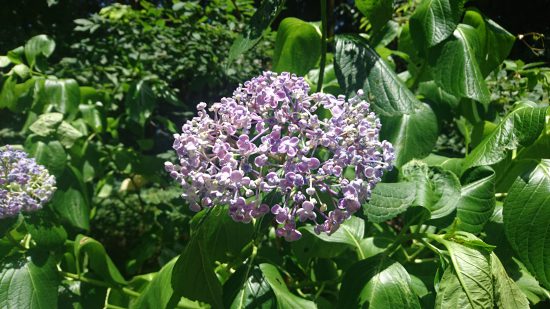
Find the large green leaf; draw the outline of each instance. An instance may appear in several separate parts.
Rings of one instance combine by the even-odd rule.
[[[360,12],[368,19],[371,24],[374,31],[375,31],[383,27],[386,23],[392,16],[393,12],[393,0],[356,0],[355,3]]]
[[[40,60],[36,58],[42,57],[46,58],[50,56],[53,52],[55,48],[55,43],[52,39],[45,35],[39,35],[35,36],[28,40],[24,47],[25,56],[29,65],[32,67]]]
[[[443,41],[451,35],[456,28],[460,20],[462,13],[463,0],[423,0],[410,18],[410,30],[413,38],[417,46],[424,46],[431,47]]]
[[[397,183],[379,183],[372,191],[369,202],[363,205],[364,212],[368,217],[369,221],[379,223],[393,218],[406,210],[410,206],[412,205],[415,199],[416,189],[415,183],[403,182]]]
[[[270,286],[274,293],[277,300],[277,308],[281,309],[292,308],[317,308],[315,304],[311,301],[301,298],[291,293],[286,286],[284,281],[279,272],[275,266],[267,263],[259,264],[260,269],[264,275],[265,279]]]
[[[465,159],[462,169],[464,171],[471,167],[494,164],[504,159],[508,150],[513,150],[520,146],[527,146],[534,142],[540,134],[544,126],[547,107],[535,106],[525,103],[521,103],[512,111],[504,117],[494,130],[481,141]]]
[[[486,76],[501,64],[509,54],[513,46],[516,37],[510,33],[492,20],[483,15],[476,9],[468,9],[465,14],[462,22],[476,28],[480,41],[481,49],[478,61],[483,76]]]
[[[42,259],[36,258],[23,258],[16,260],[11,259],[3,261],[0,273],[0,308],[25,308],[34,309],[57,308],[57,292],[59,283],[59,279],[54,258],[50,256]]]
[[[62,190],[57,190],[51,202],[53,208],[60,216],[62,218],[66,220],[75,227],[86,230],[89,230],[89,223],[90,211],[89,206],[86,202],[84,197],[80,191],[73,188],[68,188],[66,191]]]
[[[411,279],[405,268],[397,262],[393,261],[381,254],[380,254],[358,262],[351,267],[345,272],[338,300],[338,308],[359,308],[364,307],[375,308],[420,308],[420,304],[418,299],[412,289]]]
[[[416,191],[414,205],[422,206],[430,210],[432,219],[437,219],[448,215],[456,209],[457,203],[460,197],[460,182],[454,173],[435,167],[430,167],[426,164],[420,161],[412,161],[402,167],[402,179],[406,182],[414,183],[416,186]]]
[[[30,137],[25,141],[25,148],[31,156],[35,158],[37,163],[44,165],[48,169],[50,173],[57,177],[61,176],[66,168],[67,156],[62,144],[58,141],[52,141],[46,142]]]
[[[550,287],[550,234],[550,160],[544,159],[536,167],[516,179],[509,191],[503,207],[503,216],[506,235],[512,247],[530,272],[546,287]]]
[[[481,46],[476,29],[468,25],[460,24],[454,32],[452,36],[442,44],[430,49],[429,55],[430,63],[432,67],[433,77],[437,84],[443,88],[443,90],[457,97],[464,97],[473,99],[487,105],[490,99],[490,94],[482,73],[478,63],[479,53]]]
[[[508,275],[504,267],[495,253],[491,253],[491,264],[494,281],[495,302],[498,308],[504,309],[529,308],[529,303],[526,297],[514,281]]]
[[[281,22],[278,29],[277,34],[273,59],[273,70],[277,72],[290,72],[302,76],[306,74],[317,65],[321,56],[321,35],[312,24],[293,17],[288,17]]]
[[[482,247],[473,247],[446,240],[440,240],[446,247],[451,257],[452,265],[447,268],[440,281],[436,299],[436,308],[492,308],[493,304],[493,279],[491,271],[490,253]],[[471,236],[474,242],[476,238]]]
[[[193,237],[186,247],[184,251],[179,257],[173,268],[171,282],[174,293],[174,297],[177,299],[182,296],[191,300],[196,300],[208,303],[214,308],[223,308],[222,291],[222,286],[215,274],[214,269],[214,264],[210,256],[208,247],[205,242],[204,235],[203,237],[200,231],[193,235]]]
[[[253,47],[261,38],[265,30],[268,29],[273,21],[278,15],[284,6],[285,0],[263,0],[260,6],[250,20],[243,33],[235,40],[230,49],[227,62],[230,64],[241,55]]]
[[[76,81],[72,79],[46,79],[44,82],[44,97],[40,99],[45,100],[45,106],[50,105],[55,107],[56,111],[67,115],[74,115],[78,111],[78,107],[80,100],[80,90]]]
[[[84,254],[88,254],[88,265],[90,269],[108,283],[115,285],[123,285],[127,283],[111,259],[106,252],[106,251],[102,244],[92,238],[78,234],[74,242],[74,251],[78,264],[84,259]]]
[[[335,72],[341,87],[347,95],[353,95],[358,89],[363,89],[374,111],[382,116],[382,125],[381,136],[393,143],[396,153],[396,165],[400,166],[414,158],[422,158],[430,152],[435,144],[438,131],[435,115],[429,106],[418,101],[414,95],[379,56],[370,48],[365,39],[358,36],[346,35],[336,37]]]
[[[481,166],[467,172],[462,178],[462,183],[461,196],[457,205],[457,218],[459,219],[458,228],[461,230],[472,233],[480,233],[488,219],[492,216],[496,201],[495,196],[495,185],[496,179],[494,170],[486,166]]]
[[[381,117],[382,125],[381,134],[381,138],[385,139],[391,142],[395,150],[395,165],[399,167],[412,159],[419,159],[429,155],[434,146],[437,139],[438,129],[436,117],[429,105],[422,103],[411,113],[405,113],[400,116],[394,117]]]

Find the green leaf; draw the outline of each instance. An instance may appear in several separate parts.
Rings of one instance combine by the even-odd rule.
[[[77,140],[83,137],[84,135],[77,129],[66,121],[62,121],[58,128],[57,129],[57,136],[59,141],[67,148],[71,148]]]
[[[358,36],[346,35],[336,37],[335,72],[341,87],[347,95],[353,95],[358,89],[363,89],[374,111],[382,116],[382,123],[381,136],[393,143],[396,154],[396,163],[398,167],[414,158],[421,158],[427,155],[432,149],[437,138],[437,123],[435,115],[429,106],[418,101],[412,92],[405,86],[388,66],[368,45],[364,39]]]
[[[27,230],[32,237],[32,239],[40,249],[51,249],[62,248],[62,247],[67,239],[67,233],[62,225],[58,224],[53,216],[53,213],[48,209],[44,209],[35,213],[34,213],[25,219],[25,226]]]
[[[226,308],[234,309],[257,308],[267,309],[276,307],[276,301],[271,288],[260,269],[256,266],[248,272],[249,265],[244,265],[236,271],[234,275],[230,277],[228,281],[224,285],[224,303]],[[243,277],[249,275],[248,279]]]
[[[417,46],[424,46],[431,47],[447,39],[453,32],[456,28],[461,18],[463,6],[463,0],[423,0],[414,12],[410,19],[410,28],[411,34]]]
[[[29,76],[30,71],[29,67],[24,64],[18,64],[14,66],[10,72],[10,73],[13,72],[14,73],[22,79],[27,79]]]
[[[470,234],[465,234],[469,236],[467,244],[471,244],[476,241],[483,245],[474,247],[460,244],[440,238],[438,241],[446,246],[453,264],[447,268],[440,282],[436,298],[436,308],[492,308],[493,304],[493,280],[492,276],[489,252],[482,241]]]
[[[335,69],[336,75],[341,87],[348,96],[353,96],[358,90],[363,89],[368,100],[372,103],[372,107],[377,114],[387,116],[399,116],[414,113],[415,108],[421,105],[414,95],[399,79],[394,72],[379,56],[368,44],[365,39],[357,35],[341,35],[336,36]]]
[[[496,178],[494,170],[487,166],[482,166],[468,171],[462,178],[462,183],[461,196],[458,202],[457,207],[458,229],[472,233],[478,233],[482,231],[484,225],[492,216],[496,201],[495,196],[495,186]]]
[[[156,103],[156,99],[155,95],[147,82],[142,80],[133,85],[126,96],[125,100],[125,104],[129,115],[131,119],[143,126],[148,119],[151,115],[155,107]]]
[[[360,12],[368,19],[371,24],[374,31],[375,31],[383,27],[386,23],[392,16],[393,12],[393,0],[356,0],[355,4]]]
[[[530,308],[529,303],[526,297],[514,281],[508,275],[504,267],[495,253],[491,253],[491,267],[494,280],[495,302],[498,307],[502,309]]]
[[[476,9],[468,9],[465,14],[462,22],[476,28],[480,40],[481,46],[480,58],[478,58],[478,63],[483,74],[483,76],[486,76],[500,65],[508,56],[513,46],[516,37],[510,33],[492,20],[483,15]]]
[[[503,216],[506,235],[513,249],[527,268],[546,288],[550,288],[550,272],[548,272],[550,258],[550,160],[544,159],[537,166],[516,179],[509,191],[503,207]]]
[[[127,283],[114,264],[111,259],[107,254],[102,244],[92,238],[80,234],[75,238],[74,245],[74,253],[78,263],[84,259],[84,253],[88,255],[88,265],[90,269],[104,280],[111,284],[118,285],[124,285]]]
[[[365,220],[352,216],[342,224],[336,232],[330,235],[323,233],[317,235],[314,231],[313,226],[309,226],[300,228],[300,231],[304,232],[304,235],[309,234],[321,240],[325,243],[320,243],[318,247],[315,246],[316,242],[313,243],[306,238],[305,240],[301,239],[293,244],[293,249],[297,251],[302,251],[299,249],[308,249],[308,255],[315,257],[324,257],[328,258],[333,257],[332,253],[338,254],[338,246],[334,246],[333,250],[326,250],[329,244],[345,244],[355,249],[359,258],[362,259],[365,257],[364,253],[360,244],[364,236],[365,226]],[[318,251],[325,251],[324,253]]]
[[[227,63],[229,65],[241,55],[250,49],[259,42],[265,30],[269,28],[274,19],[276,18],[283,7],[285,0],[263,0],[260,6],[250,20],[243,33],[237,37],[230,49]]]
[[[411,161],[403,167],[401,172],[403,181],[416,184],[416,192],[414,204],[422,206],[430,210],[432,219],[437,219],[448,215],[456,209],[457,203],[460,198],[460,182],[454,173],[435,167],[430,167],[426,164],[420,161]]]
[[[31,156],[35,158],[37,163],[44,165],[48,169],[50,173],[57,177],[61,176],[66,168],[67,156],[62,144],[58,141],[54,141],[44,142],[40,140],[36,140],[35,138],[29,137],[25,143],[25,148]]]
[[[59,279],[54,258],[50,256],[46,259],[30,258],[22,258],[18,260],[12,259],[3,261],[0,273],[0,308],[27,308],[32,309],[57,308],[57,292],[59,283]]]
[[[425,97],[430,103],[434,103],[443,111],[447,112],[449,108],[453,109],[458,107],[460,100],[456,97],[450,94],[445,91],[440,87],[432,80],[430,81],[420,83],[418,89],[418,94]]]
[[[315,304],[311,301],[301,298],[293,294],[289,291],[276,267],[270,264],[264,263],[259,265],[260,269],[262,272],[267,282],[271,287],[274,293],[277,300],[277,308],[281,309],[288,308],[317,308]]]
[[[208,249],[203,241],[204,239],[200,233],[195,233],[186,247],[185,251],[181,254],[173,268],[171,282],[175,301],[178,301],[181,296],[192,300],[196,300],[208,303],[214,308],[223,308],[222,293],[222,285],[218,280],[214,271],[214,265],[208,254]]]
[[[16,103],[15,88],[16,84],[16,80],[13,76],[9,76],[6,80],[3,81],[3,84],[1,84],[0,95],[0,109],[3,108],[8,108],[13,109]]]
[[[0,56],[0,68],[2,68],[6,67],[11,63],[10,59],[6,56]]]
[[[533,106],[526,103],[520,103],[515,109],[505,116],[495,129],[476,146],[465,159],[463,166],[463,171],[471,167],[494,164],[504,159],[508,150],[512,150],[522,146],[527,146],[534,142],[540,134],[544,126],[547,107]]]
[[[155,274],[152,280],[140,294],[138,298],[132,304],[129,308],[167,308],[168,305],[173,295],[173,291],[171,285],[172,272],[177,259],[176,257],[162,267],[159,272]]]
[[[52,39],[45,35],[39,35],[33,37],[26,43],[24,48],[25,56],[30,67],[34,67],[38,59],[36,58],[41,57],[48,58],[53,52],[55,48],[55,43]]]
[[[89,226],[90,209],[81,192],[73,188],[70,188],[65,191],[61,190],[57,190],[51,202],[53,208],[60,216],[66,220],[73,226],[81,229],[88,230]]]
[[[313,25],[296,18],[291,17],[283,19],[278,28],[273,59],[273,70],[277,72],[291,72],[303,77],[306,74],[317,65],[321,56],[321,35]]]
[[[420,304],[417,297],[412,289],[411,278],[403,266],[397,262],[391,260],[383,255],[379,254],[359,262],[353,265],[345,272],[340,290],[337,308],[358,308],[367,307],[375,309],[380,308],[420,308]]]
[[[236,222],[229,216],[227,207],[218,206],[209,211],[203,211],[194,217],[192,223],[192,229],[196,228],[200,229],[200,233],[203,244],[209,258],[213,262],[226,262],[239,255],[243,247],[251,241],[254,229],[252,224],[244,224],[240,222]],[[198,228],[196,222],[201,222]]]
[[[414,183],[402,182],[397,183],[378,183],[372,191],[369,202],[363,205],[364,212],[368,217],[369,221],[376,223],[380,223],[393,218],[406,210],[410,206],[412,205],[415,199],[416,190],[416,186]]]
[[[479,57],[479,51],[481,47],[478,35],[475,29],[468,25],[460,24],[449,39],[442,44],[430,49],[429,54],[430,64],[432,68],[433,77],[437,84],[444,90],[452,95],[459,97],[471,98],[482,103],[487,107],[490,99],[490,94],[477,60]]]
[[[99,133],[103,132],[105,125],[105,120],[104,118],[95,106],[82,104],[78,106],[84,120],[88,126],[94,130],[94,132]]]
[[[452,158],[438,155],[434,154],[429,154],[431,155],[421,160],[430,166],[434,166],[442,168],[444,170],[450,171],[457,175],[461,175],[461,173],[463,158]]]
[[[54,106],[57,111],[64,114],[73,115],[78,111],[78,107],[80,100],[80,90],[76,81],[72,79],[62,79],[58,80],[54,79],[46,79],[44,83],[44,96],[45,104]]]
[[[52,135],[56,132],[58,127],[63,119],[63,114],[59,113],[47,113],[39,116],[37,120],[30,125],[29,129],[34,133],[40,136],[46,137]]]
[[[435,145],[437,138],[438,130],[436,116],[430,107],[426,104],[422,103],[411,113],[404,113],[403,115],[395,117],[381,117],[382,125],[380,137],[391,142],[395,151],[395,164],[398,168],[413,159],[419,159],[428,155]]]

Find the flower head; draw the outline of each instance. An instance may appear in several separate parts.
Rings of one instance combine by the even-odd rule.
[[[271,211],[279,225],[275,234],[290,241],[301,238],[301,234],[296,228],[296,222],[313,222],[316,232],[334,233],[343,222],[359,209],[361,204],[367,200],[373,187],[381,180],[383,172],[391,169],[394,156],[392,145],[388,142],[379,140],[380,122],[377,116],[369,110],[369,104],[361,98],[363,92],[348,100],[344,97],[321,93],[309,94],[310,87],[304,79],[289,73],[264,72],[261,76],[256,77],[237,88],[231,98],[224,98],[211,106],[208,114],[205,103],[198,104],[198,116],[183,125],[181,134],[176,134],[173,147],[179,158],[178,164],[167,162],[164,168],[183,186],[183,196],[195,211],[216,205],[229,205],[229,214],[235,221],[248,222]],[[283,198],[273,205],[267,205],[262,202],[266,194],[277,193]]]
[[[23,151],[15,150],[9,146],[0,148],[0,219],[16,215],[22,211],[34,211],[40,209],[51,197],[56,189],[54,176],[50,175],[45,167],[37,164],[33,158],[28,158],[27,154]]]

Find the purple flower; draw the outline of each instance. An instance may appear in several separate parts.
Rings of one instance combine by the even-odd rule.
[[[321,93],[309,94],[310,88],[306,80],[289,73],[265,72],[238,87],[231,96],[213,104],[207,112],[205,104],[199,104],[197,116],[183,125],[181,133],[176,135],[173,147],[178,156],[178,163],[165,163],[165,169],[183,188],[183,197],[194,211],[218,205],[229,205],[229,215],[236,221],[249,222],[271,211],[277,223],[276,234],[290,241],[299,239],[301,235],[296,226],[297,222],[311,221],[317,232],[334,233],[340,225],[361,207],[384,172],[391,169],[395,158],[392,144],[379,139],[380,121],[369,109],[369,104],[361,99],[362,91],[352,98]],[[262,204],[260,197],[276,191],[282,198],[273,205]],[[331,116],[320,118],[315,112],[319,107],[331,112]],[[350,181],[343,176],[349,172],[354,172],[354,180]],[[319,192],[323,192],[323,203],[319,199]]]
[[[34,159],[28,157],[25,152],[13,149],[10,145],[0,148],[0,219],[7,217],[15,216],[22,211],[35,211],[41,208],[51,197],[56,189],[54,176],[50,175],[45,167],[36,163]]]

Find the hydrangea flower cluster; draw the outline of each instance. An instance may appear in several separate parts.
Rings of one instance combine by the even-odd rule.
[[[189,203],[192,210],[196,211],[216,205],[229,205],[229,214],[234,220],[247,223],[269,212],[273,214],[278,225],[276,235],[290,241],[299,239],[302,235],[297,229],[297,222],[313,222],[316,233],[325,232],[330,235],[336,231],[340,225],[361,207],[361,203],[367,200],[375,184],[380,181],[383,172],[391,169],[394,156],[392,145],[388,142],[379,140],[380,122],[376,115],[369,110],[369,104],[360,98],[363,94],[360,90],[356,97],[346,100],[345,96],[335,96],[322,93],[309,94],[310,87],[304,79],[289,73],[264,72],[261,76],[252,79],[237,88],[232,97],[224,98],[210,107],[208,113],[205,102],[198,105],[198,116],[183,125],[181,134],[176,134],[173,146],[179,158],[179,164],[165,162],[165,169],[183,186],[183,196]],[[270,206],[262,202],[268,194],[275,194],[278,203]]]
[[[51,197],[56,189],[54,176],[50,175],[47,169],[43,166],[37,164],[33,158],[28,158],[27,154],[23,151],[15,150],[9,146],[0,148],[0,219],[17,215],[22,211],[34,211],[40,209]]]

